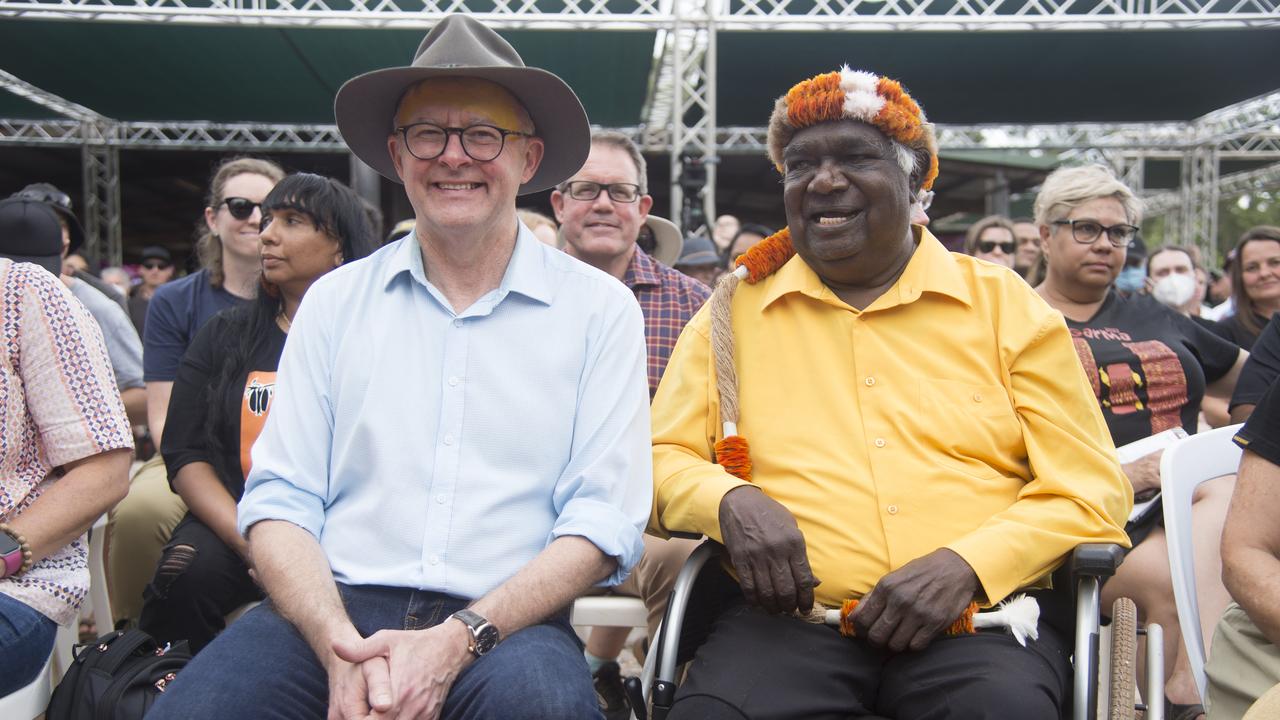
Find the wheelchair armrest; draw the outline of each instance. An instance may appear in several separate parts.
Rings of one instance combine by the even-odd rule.
[[[1109,543],[1090,543],[1077,546],[1072,553],[1071,560],[1071,573],[1073,577],[1088,576],[1100,578],[1112,576],[1123,559],[1126,551],[1118,545]]]

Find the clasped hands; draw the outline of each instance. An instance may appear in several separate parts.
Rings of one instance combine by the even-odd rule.
[[[469,649],[470,632],[460,621],[448,620],[427,629],[410,631],[382,630],[362,639],[353,626],[334,640],[327,667],[330,691],[328,720],[352,720],[368,718],[407,720],[433,720],[441,715],[447,695],[455,679],[474,658]]]
[[[741,486],[724,495],[718,511],[722,537],[747,602],[772,613],[810,612],[814,603],[814,589],[820,582],[810,571],[804,538],[789,510],[754,486]],[[920,651],[957,619],[975,597],[979,587],[975,573],[965,560],[949,549],[941,548],[885,575],[859,603],[852,617],[857,636],[892,652]]]

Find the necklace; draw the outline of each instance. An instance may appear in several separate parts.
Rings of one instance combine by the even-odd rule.
[[[277,321],[282,330],[287,334],[291,327],[291,320],[282,310],[277,316]]]

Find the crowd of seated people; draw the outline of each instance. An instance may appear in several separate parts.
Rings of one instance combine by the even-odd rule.
[[[107,569],[115,618],[168,644],[186,640],[197,655],[155,707],[153,717],[223,718],[280,697],[308,717],[631,717],[620,674],[627,630],[598,628],[578,639],[564,609],[578,596],[606,593],[643,599],[650,616],[637,656],[653,639],[677,571],[703,537],[723,543],[726,602],[677,695],[672,717],[949,717],[1054,716],[1069,702],[1070,628],[1047,616],[1029,648],[998,632],[956,638],[942,633],[973,602],[985,609],[1016,593],[1037,594],[1075,544],[1108,541],[1126,548],[1123,562],[1101,590],[1104,609],[1123,596],[1166,632],[1163,699],[1169,720],[1233,720],[1280,681],[1280,451],[1280,227],[1255,226],[1238,239],[1220,271],[1195,247],[1144,243],[1142,200],[1103,165],[1062,166],[1039,185],[1031,218],[982,217],[967,230],[962,252],[950,254],[926,227],[939,148],[922,111],[893,80],[846,68],[800,82],[773,107],[768,154],[782,175],[780,232],[727,214],[681,240],[652,211],[644,158],[627,135],[592,130],[572,88],[522,62],[512,47],[475,19],[452,15],[429,33],[412,65],[358,76],[337,93],[337,123],[353,153],[404,190],[415,213],[384,240],[361,197],[341,182],[253,157],[226,158],[215,168],[198,224],[199,271],[175,278],[171,249],[143,248],[137,273],[78,264],[85,239],[64,192],[38,182],[0,202],[0,322],[5,337],[0,495],[0,698],[32,681],[49,658],[57,626],[77,622],[87,587],[84,532],[110,511]],[[1201,698],[1183,647],[1160,502],[1160,454],[1179,437],[1240,422],[1241,472],[1200,486],[1191,527],[1210,692]],[[854,597],[853,639],[798,618]],[[520,197],[546,189],[550,207],[516,209]],[[1120,463],[1139,442],[1156,449]]]

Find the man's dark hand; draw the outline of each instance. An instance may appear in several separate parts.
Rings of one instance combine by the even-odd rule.
[[[923,650],[940,633],[958,619],[973,600],[979,587],[977,576],[966,561],[949,549],[941,548],[884,576],[856,607],[852,617],[857,637],[865,639],[873,645],[895,652]]]
[[[813,589],[819,582],[812,574],[807,560],[805,540],[792,514],[782,505],[753,486],[743,486],[730,491],[722,498],[719,509],[719,519],[722,537],[746,600],[772,613],[796,611],[807,612],[812,609],[814,600]]]

